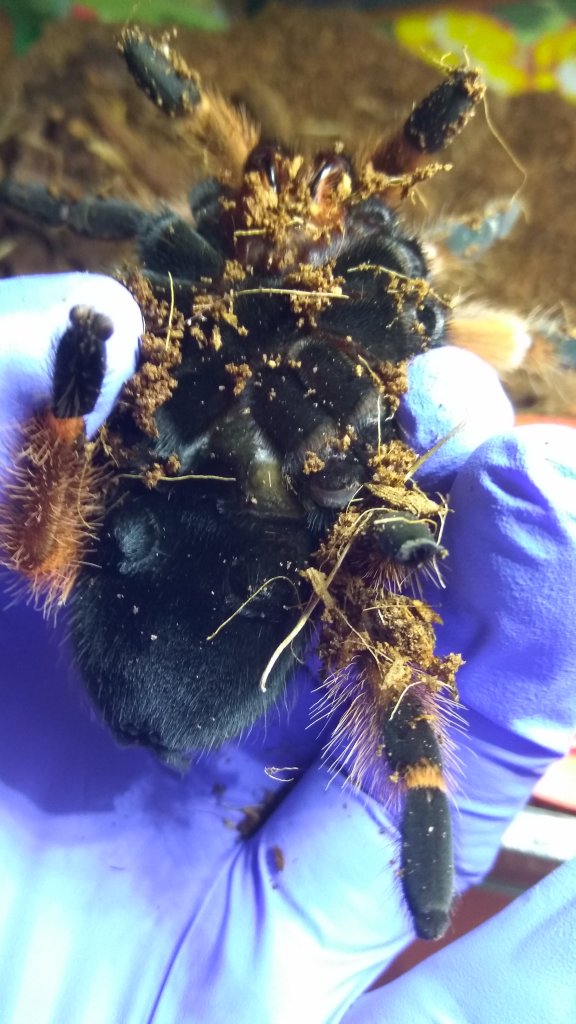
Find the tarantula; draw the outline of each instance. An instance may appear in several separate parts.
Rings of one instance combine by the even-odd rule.
[[[124,32],[118,46],[137,84],[203,151],[210,174],[190,195],[189,219],[165,209],[151,213],[129,202],[92,197],[72,202],[45,187],[3,181],[0,201],[38,220],[98,238],[136,238],[139,265],[121,275],[141,305],[146,323],[138,369],[94,442],[86,441],[83,418],[93,409],[104,378],[111,322],[94,308],[75,307],[55,351],[51,402],[28,424],[14,461],[0,518],[1,561],[22,575],[49,610],[66,603],[78,665],[95,705],[119,742],[143,744],[170,765],[183,766],[193,752],[236,736],[277,699],[315,629],[324,673],[322,712],[333,720],[328,751],[357,786],[370,768],[403,788],[402,882],[418,935],[437,938],[447,927],[453,887],[449,808],[444,783],[438,705],[442,693],[453,697],[458,655],[435,656],[434,612],[413,594],[410,582],[419,567],[430,568],[444,552],[438,539],[444,506],[426,496],[412,481],[418,457],[400,438],[395,417],[410,357],[445,340],[449,304],[433,290],[422,245],[402,226],[395,207],[439,166],[429,162],[464,126],[484,92],[476,71],[457,69],[413,109],[401,131],[355,160],[338,145],[309,159],[262,139],[250,119],[202,84],[165,39],[155,43],[136,28]]]

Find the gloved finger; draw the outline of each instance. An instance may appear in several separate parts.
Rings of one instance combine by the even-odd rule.
[[[84,305],[110,317],[114,330],[106,345],[107,367],[103,388],[95,409],[87,419],[87,431],[90,436],[111,411],[122,384],[134,371],[139,339],[143,329],[142,315],[136,302],[128,291],[120,282],[102,275],[75,273],[59,275],[43,275],[0,280],[0,428],[6,430],[14,423],[31,415],[40,403],[48,401],[50,396],[52,359],[59,339],[68,326],[70,309],[78,305]]]
[[[574,683],[576,640],[573,624],[576,613],[576,475],[575,432],[568,427],[528,426],[487,442],[473,453],[453,486],[444,540],[449,552],[444,572],[447,589],[426,594],[442,615],[443,623],[437,630],[439,651],[459,650],[466,661],[457,678],[467,726],[461,733],[452,730],[460,769],[455,774],[454,797],[459,811],[454,818],[456,859],[461,888],[484,876],[493,859],[498,841],[513,814],[526,802],[534,785],[551,761],[566,752],[576,721],[576,687]]]
[[[428,454],[439,441],[444,441],[436,451],[423,461],[415,477],[422,488],[448,491],[456,474],[474,449],[491,436],[511,429],[514,419],[513,409],[493,368],[472,353],[450,346],[430,350],[410,361],[408,374],[409,386],[400,403],[397,419],[403,438],[420,455]]]
[[[442,1020],[454,1024],[491,1024],[504,1021],[508,1024],[562,1024],[576,1019],[576,992],[574,962],[574,948],[576,937],[576,859],[551,874],[491,920],[442,950],[387,986],[362,996],[344,1017],[342,1024],[381,1024],[392,1021],[396,1024],[437,1024]]]
[[[438,632],[440,650],[457,645],[466,662],[458,677],[462,702],[496,724],[559,755],[566,748],[576,717],[576,690],[573,673],[576,656],[576,633],[573,628],[576,610],[576,435],[572,427],[525,425],[508,435],[493,438],[473,453],[452,488],[444,539],[450,555],[446,562],[446,590],[430,594],[445,622]]]

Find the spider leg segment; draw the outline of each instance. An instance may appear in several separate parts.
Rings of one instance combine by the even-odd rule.
[[[0,542],[1,564],[19,573],[29,584],[33,598],[42,605],[46,613],[64,603],[71,593],[88,546],[93,539],[102,509],[104,472],[93,464],[90,445],[85,440],[84,416],[93,411],[101,390],[106,366],[105,344],[113,331],[113,324],[107,316],[85,306],[74,306],[70,312],[69,325],[60,337],[54,353],[51,402],[23,426],[18,450],[5,482],[5,497],[0,509]]]
[[[139,254],[144,268],[161,280],[167,281],[169,273],[181,288],[187,283],[198,280],[202,277],[219,277],[224,270],[224,261],[221,254],[197,231],[186,221],[170,211],[154,216],[150,216],[143,222],[138,239]]]
[[[110,318],[86,306],[75,306],[70,310],[69,325],[60,338],[54,357],[52,403],[52,412],[55,419],[60,422],[85,416],[94,410],[104,379],[106,364],[105,342],[111,337],[114,328]],[[79,425],[78,433],[83,433],[83,426]]]
[[[182,57],[174,52],[166,38],[159,43],[148,38],[139,29],[131,28],[124,31],[119,42],[119,48],[136,83],[156,105],[169,115],[181,119],[188,139],[201,148],[206,159],[213,158],[215,171],[224,179],[236,184],[240,179],[248,156],[258,142],[259,131],[244,113],[236,109],[216,92],[202,87],[199,76],[188,67]]]
[[[177,58],[167,44],[155,44],[137,29],[125,30],[119,41],[119,49],[124,57],[127,67],[139,88],[159,107],[169,116],[181,116],[194,110],[202,100],[198,76],[191,72],[181,58]]]
[[[55,227],[66,226],[76,233],[95,238],[117,240],[130,238],[139,234],[149,216],[136,205],[123,200],[105,199],[87,196],[77,202],[58,195],[44,185],[20,184],[10,179],[0,181],[0,202],[12,209],[48,226]]]
[[[469,68],[457,68],[449,73],[446,80],[416,105],[400,131],[391,138],[380,142],[370,157],[373,169],[391,177],[413,175],[428,163],[431,156],[443,150],[464,128],[485,95],[485,87],[477,70]],[[382,191],[388,197],[395,187],[393,182],[390,187]]]
[[[450,810],[443,773],[442,756],[435,731],[420,705],[408,695],[400,701],[393,714],[385,721],[383,732],[383,748],[391,769],[405,783],[406,791],[402,830],[402,848],[401,863],[403,888],[416,926],[417,933],[421,938],[434,939],[444,934],[448,925],[453,892],[452,836]]]
[[[182,290],[192,280],[220,275],[224,261],[214,247],[185,220],[169,210],[158,213],[151,213],[128,201],[87,196],[78,201],[55,195],[49,187],[32,184],[20,184],[10,179],[6,179],[0,183],[0,202],[12,209],[50,227],[66,227],[78,234],[95,239],[110,240],[137,239],[140,260],[150,276],[165,290],[169,290],[169,272],[175,286]]]
[[[437,558],[444,558],[447,553],[434,536],[429,525],[415,515],[405,511],[396,513],[383,511],[373,518],[371,526],[374,536],[383,555],[401,565],[415,569]]]

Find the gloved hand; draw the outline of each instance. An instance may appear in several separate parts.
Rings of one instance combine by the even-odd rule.
[[[360,995],[413,936],[396,870],[398,834],[394,812],[328,778],[320,754],[326,738],[308,726],[316,681],[304,668],[290,686],[287,698],[243,739],[203,756],[184,779],[162,767],[144,750],[118,748],[91,711],[66,653],[64,620],[56,627],[29,608],[17,603],[4,611],[1,621],[0,809],[0,1001],[3,1024],[144,1024],[220,1024],[228,1019],[253,1024],[366,1024],[377,1021],[567,1021],[574,1015],[574,970],[562,956],[562,940],[573,947],[576,930],[576,870],[563,868],[525,901],[492,922],[378,993]],[[548,763],[565,750],[576,717],[574,620],[576,609],[576,457],[570,428],[511,428],[512,414],[493,373],[472,355],[445,348],[415,359],[401,418],[409,440],[423,452],[464,419],[465,425],[422,468],[428,488],[452,486],[444,541],[451,554],[444,570],[446,589],[427,593],[443,616],[438,648],[463,652],[466,663],[458,678],[468,727],[451,730],[461,768],[454,782],[457,882],[461,890],[488,870],[506,825]],[[0,282],[0,427],[6,453],[15,421],[47,393],[53,335],[74,303],[87,301],[112,319],[117,329],[107,348],[113,365],[98,414],[105,416],[121,379],[131,372],[140,323],[138,309],[120,285],[101,278],[70,276]],[[248,839],[241,834],[268,801],[270,813]],[[543,1010],[538,991],[555,994]]]

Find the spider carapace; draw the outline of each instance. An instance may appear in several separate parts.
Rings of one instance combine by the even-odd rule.
[[[444,553],[439,537],[444,508],[414,485],[416,456],[399,435],[395,414],[406,385],[407,360],[445,339],[449,306],[431,285],[423,246],[403,226],[396,210],[415,185],[435,171],[434,156],[463,128],[484,92],[475,70],[456,69],[413,110],[401,131],[354,159],[339,145],[310,158],[263,140],[250,118],[204,86],[165,39],[155,42],[135,28],[124,32],[118,46],[134,79],[203,158],[208,176],[190,195],[190,215],[144,210],[129,202],[92,197],[73,202],[44,187],[3,181],[0,201],[40,221],[99,238],[135,238],[138,259],[120,275],[141,304],[146,326],[137,369],[96,439],[86,441],[83,417],[93,409],[105,375],[107,341],[113,326],[100,310],[75,306],[55,352],[51,401],[26,425],[10,471],[0,522],[1,560],[25,579],[48,609],[66,604],[78,666],[98,711],[120,742],[145,744],[170,765],[183,765],[193,752],[235,737],[278,699],[313,636],[322,665],[323,693],[316,712],[332,722],[326,755],[355,786],[402,790],[401,880],[418,935],[437,938],[447,927],[453,887],[450,815],[442,767],[441,700],[453,698],[458,655],[435,656],[434,611],[414,595],[413,576],[431,570]]]

